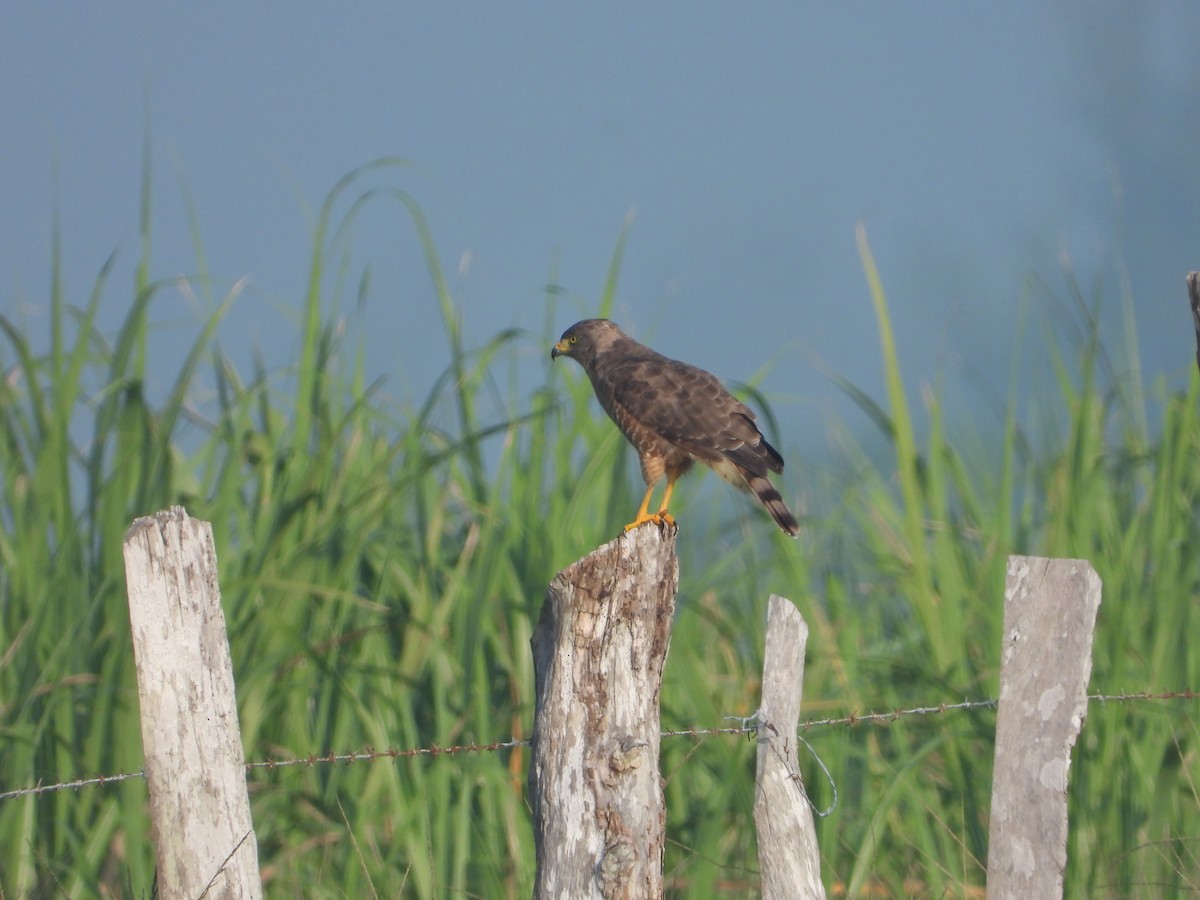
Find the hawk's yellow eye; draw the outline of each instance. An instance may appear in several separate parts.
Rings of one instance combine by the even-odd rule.
[[[574,344],[578,343],[578,337],[575,335],[571,335],[568,339],[569,343]]]

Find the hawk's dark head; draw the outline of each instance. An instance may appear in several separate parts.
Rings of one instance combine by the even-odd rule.
[[[609,320],[596,318],[583,320],[573,325],[564,332],[561,338],[552,348],[551,357],[566,356],[574,358],[589,372],[595,359],[615,342],[626,338],[623,332]]]

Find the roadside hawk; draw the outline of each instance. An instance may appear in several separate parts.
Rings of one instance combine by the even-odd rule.
[[[675,524],[667,510],[675,481],[698,460],[738,487],[752,491],[784,532],[795,537],[800,526],[767,476],[768,471],[783,472],[784,461],[756,427],[754,411],[731,395],[716,377],[706,371],[666,357],[627,336],[608,319],[586,319],[568,328],[550,352],[552,359],[566,355],[576,360],[587,374],[602,407],[637,450],[647,490],[634,521],[624,527],[626,532],[645,522]],[[652,515],[648,510],[654,487],[665,474],[667,482],[660,510]]]

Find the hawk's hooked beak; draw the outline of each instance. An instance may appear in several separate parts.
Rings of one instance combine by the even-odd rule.
[[[561,355],[568,355],[569,345],[568,340],[564,339],[555,344],[551,351],[551,356],[552,360]]]

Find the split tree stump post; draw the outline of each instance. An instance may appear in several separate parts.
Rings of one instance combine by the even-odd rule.
[[[551,582],[531,642],[535,671],[536,703],[529,778],[537,864],[534,897],[543,900],[599,898],[651,898],[663,896],[662,864],[665,841],[665,809],[659,769],[661,677],[669,643],[678,577],[674,530],[642,525],[561,571]]]
[[[124,551],[145,760],[157,864],[157,896],[164,898],[260,898],[262,894],[255,836],[251,820],[230,655],[217,578],[217,567],[211,524],[191,519],[181,506],[135,521],[126,536]]]
[[[989,898],[1061,898],[1068,836],[1067,779],[1071,752],[1086,716],[1093,632],[1101,597],[1101,581],[1088,561],[1009,556],[1006,581],[1004,625],[991,809],[987,885]]]
[[[825,899],[813,815],[798,768],[797,737],[808,626],[795,606],[788,599],[772,594],[769,604],[759,717],[756,789],[754,810],[758,841],[758,854],[764,900]]]

